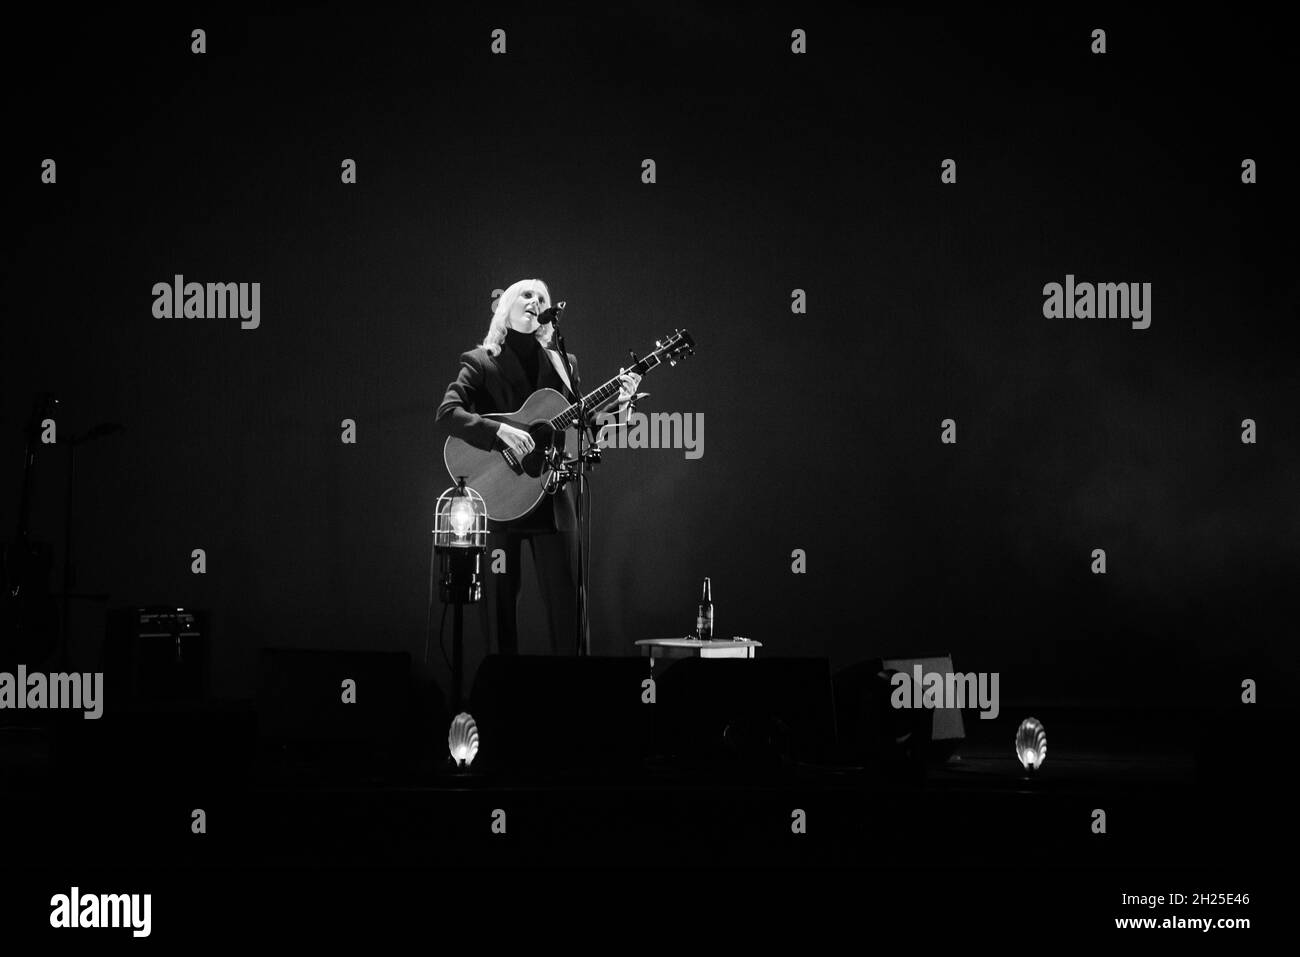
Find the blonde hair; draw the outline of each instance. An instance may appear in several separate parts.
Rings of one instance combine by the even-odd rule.
[[[548,287],[541,279],[525,279],[515,282],[503,291],[498,299],[489,328],[481,346],[489,355],[495,356],[499,355],[509,327],[509,313],[515,302],[527,286],[535,284],[539,289],[543,309],[551,307],[551,299]],[[535,336],[543,348],[548,348],[554,333],[553,325],[547,324],[539,327]]]

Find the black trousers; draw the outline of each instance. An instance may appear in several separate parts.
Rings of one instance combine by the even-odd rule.
[[[518,608],[523,584],[521,553],[524,547],[530,548],[537,575],[546,622],[546,628],[551,654],[574,654],[576,650],[577,594],[576,556],[577,534],[570,531],[519,531],[507,529],[491,532],[488,537],[488,554],[484,556],[485,563],[483,612],[491,618],[487,633],[495,636],[495,651],[502,654],[518,654]],[[500,566],[501,555],[498,549],[504,554],[504,571],[492,571]]]

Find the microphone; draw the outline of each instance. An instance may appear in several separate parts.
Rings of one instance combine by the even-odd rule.
[[[566,301],[561,301],[556,305],[551,307],[541,312],[538,318],[539,325],[546,325],[554,323],[558,323],[566,306]]]

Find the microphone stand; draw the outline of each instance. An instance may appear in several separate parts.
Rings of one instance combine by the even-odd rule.
[[[584,546],[584,513],[585,459],[583,446],[586,430],[586,419],[582,396],[576,387],[574,393],[577,406],[577,421],[578,437],[576,509],[577,513],[577,631],[575,644],[577,656],[589,656],[586,596],[586,576]],[[563,367],[571,385],[576,385],[564,338],[559,329],[559,319],[565,305],[560,302],[554,321],[554,334]]]

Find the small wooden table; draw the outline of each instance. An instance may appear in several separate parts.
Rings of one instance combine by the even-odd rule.
[[[636,641],[635,645],[641,649],[643,655],[652,659],[659,658],[681,658],[688,657],[715,658],[736,658],[751,659],[756,657],[756,649],[761,647],[761,642],[739,638],[702,640],[684,637],[677,638],[649,639]]]

